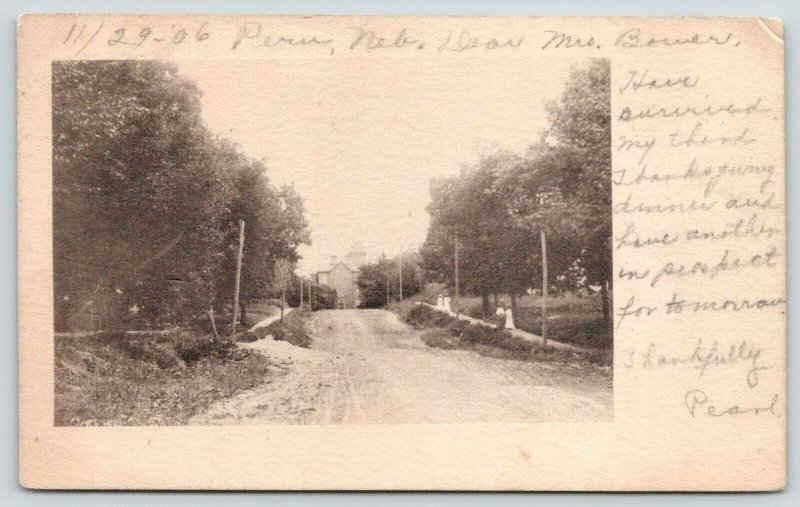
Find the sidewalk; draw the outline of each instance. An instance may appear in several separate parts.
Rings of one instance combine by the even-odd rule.
[[[257,323],[248,330],[251,332],[259,328],[265,327],[276,321],[280,319],[281,315],[280,314],[280,310],[279,308],[277,314],[273,315],[262,320]],[[286,307],[284,310],[284,317],[290,313],[294,308],[290,307]]]
[[[489,327],[496,328],[496,324],[462,314],[458,315],[453,311],[448,312],[428,303],[422,303],[435,310],[448,314],[461,320],[465,320],[471,323],[484,325]],[[507,331],[513,335],[532,342],[544,344],[544,339],[540,336],[519,329],[507,330]],[[566,350],[576,352],[586,352],[584,348],[556,341],[548,338],[546,346],[561,350]]]

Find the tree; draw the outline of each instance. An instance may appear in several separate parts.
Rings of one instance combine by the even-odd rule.
[[[516,308],[516,296],[523,293],[530,286],[535,266],[531,255],[538,250],[535,239],[510,216],[507,204],[508,192],[501,184],[506,174],[522,162],[521,158],[510,153],[503,152],[482,157],[474,166],[464,168],[458,176],[433,182],[431,188],[432,201],[428,208],[431,218],[431,225],[422,251],[425,268],[437,278],[452,281],[454,270],[453,262],[455,237],[459,240],[460,286],[465,293],[479,294],[482,298],[484,313],[491,313],[489,295],[501,292],[512,295],[512,303]]]
[[[177,74],[176,66],[160,62],[127,60],[123,61],[74,61],[53,63],[53,187],[55,300],[71,300],[73,312],[90,302],[111,317],[110,323],[123,323],[130,306],[136,304],[139,322],[154,326],[179,323],[206,310],[214,290],[212,273],[222,239],[218,221],[226,206],[226,173],[212,162],[213,143],[201,120],[199,92],[194,85]]]
[[[550,127],[523,157],[503,152],[483,156],[474,165],[464,168],[457,176],[431,181],[431,203],[427,207],[431,217],[427,238],[421,250],[424,268],[435,280],[453,283],[454,242],[458,237],[460,286],[464,292],[481,295],[485,312],[490,311],[489,294],[508,293],[516,312],[516,296],[533,286],[540,287],[542,274],[540,232],[547,232],[549,281],[548,289],[566,289],[589,285],[601,287],[604,319],[610,323],[610,307],[605,286],[611,282],[611,193],[610,76],[608,60],[594,60],[588,66],[576,69],[570,76],[560,99],[548,105]]]
[[[391,274],[393,271],[393,267],[389,261],[384,258],[377,262],[366,264],[360,268],[357,280],[357,284],[359,289],[360,307],[365,308],[378,308],[382,307],[388,303],[388,287],[391,280]]]
[[[397,292],[398,296],[401,294],[400,287],[402,279],[402,294],[403,298],[408,298],[422,291],[422,259],[421,254],[417,251],[410,250],[400,254],[393,259],[393,263],[397,265],[397,269],[390,278],[395,278],[398,288]],[[399,275],[402,269],[402,276]]]
[[[310,242],[301,198],[291,186],[277,188],[268,182],[265,164],[245,158],[230,141],[210,135],[202,121],[199,89],[177,73],[177,66],[163,62],[128,60],[124,61],[69,61],[53,63],[53,168],[54,276],[57,328],[67,329],[73,316],[89,306],[109,317],[103,320],[115,327],[159,327],[191,323],[215,305],[224,305],[231,300],[238,241],[238,220],[247,222],[243,270],[241,308],[244,319],[247,299],[265,294],[276,258],[298,261],[297,246]]]
[[[234,195],[225,220],[227,249],[222,271],[228,274],[235,266],[238,237],[237,224],[240,219],[245,221],[248,232],[244,247],[241,295],[239,302],[242,321],[246,315],[246,306],[249,300],[266,296],[277,259],[285,259],[294,264],[298,259],[297,248],[302,243],[309,243],[309,236],[303,212],[303,203],[292,187],[276,188],[269,183],[264,163],[256,161],[249,161],[237,153],[231,143],[225,143],[224,148],[230,166],[233,170]],[[232,280],[223,274],[221,278],[224,292],[232,292]]]
[[[380,308],[387,304],[392,296],[400,298],[400,259],[402,259],[403,273],[402,277],[403,297],[409,297],[421,291],[420,271],[421,256],[415,252],[407,252],[391,260],[383,256],[376,262],[365,264],[360,268],[357,280],[360,297],[360,308]]]
[[[588,67],[576,70],[571,74],[560,100],[549,104],[548,110],[551,127],[538,143],[531,147],[525,164],[511,175],[505,185],[512,194],[510,212],[532,231],[544,228],[548,233],[548,240],[557,245],[562,264],[556,268],[558,272],[578,268],[584,284],[601,286],[604,320],[610,325],[610,304],[605,284],[612,284],[611,217],[611,134],[610,111],[610,69],[608,60],[593,60]]]
[[[312,287],[311,309],[314,311],[324,309],[334,309],[337,295],[336,290],[325,285],[315,284]]]

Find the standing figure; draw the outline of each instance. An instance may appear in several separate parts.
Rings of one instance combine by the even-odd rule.
[[[516,329],[515,325],[514,320],[512,309],[511,307],[507,307],[505,311],[505,328],[511,330]]]
[[[451,313],[452,313],[451,304],[451,299],[449,295],[445,294],[443,297],[443,308],[446,312]]]
[[[497,330],[501,330],[505,329],[506,317],[506,312],[505,308],[501,305],[499,305],[495,313],[496,317],[496,326]]]
[[[436,308],[439,309],[443,309],[444,306],[443,301],[443,297],[445,297],[441,294],[440,293],[437,297]]]

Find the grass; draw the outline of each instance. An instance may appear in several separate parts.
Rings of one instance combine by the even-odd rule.
[[[609,350],[613,348],[613,333],[610,325],[603,324],[602,305],[599,293],[593,293],[582,297],[576,294],[558,294],[548,299],[547,307],[548,315],[548,337],[560,342],[574,344],[584,348],[589,348]],[[541,336],[541,297],[525,295],[517,298],[517,312],[514,317],[516,327],[534,334]],[[480,297],[462,297],[451,303],[453,309],[458,310],[471,317],[487,320],[494,318],[494,306],[492,297],[492,310],[488,316],[484,314]],[[498,303],[510,305],[510,297],[501,296]],[[430,296],[424,299],[429,302]]]
[[[247,313],[244,320],[238,319],[237,330],[248,329],[259,322],[278,313],[280,310],[269,302],[249,303],[246,308]],[[214,316],[214,323],[220,336],[228,336],[232,317],[231,313],[216,313]],[[201,332],[207,334],[212,334],[213,330],[209,316],[205,314],[198,318],[192,327]]]
[[[592,350],[585,352],[576,352],[556,349],[538,344],[513,335],[507,331],[502,331],[480,324],[472,324],[464,320],[460,320],[426,306],[421,306],[411,300],[392,304],[388,307],[399,314],[404,321],[416,329],[426,331],[421,334],[421,338],[428,346],[445,349],[458,349],[469,350],[487,356],[518,360],[554,363],[589,364],[609,369],[612,362],[612,352],[608,350]]]
[[[266,327],[261,327],[253,330],[246,330],[235,335],[234,341],[239,342],[244,342],[248,343],[256,341],[264,338],[270,334]]]
[[[294,309],[291,313],[285,314],[283,322],[277,320],[262,328],[258,328],[251,332],[243,333],[243,337],[237,341],[254,341],[265,337],[272,334],[274,340],[286,341],[293,345],[305,348],[310,348],[312,340],[307,331],[306,325],[309,315],[309,311],[305,309]]]
[[[250,327],[267,318],[275,315],[279,313],[280,309],[270,303],[251,303],[247,305],[246,325]]]
[[[422,334],[421,338],[428,346],[447,350],[463,348],[462,347],[458,336],[453,334],[450,329],[440,328],[428,331]]]
[[[262,354],[237,348],[232,342],[180,331],[170,335],[109,333],[81,337],[57,338],[55,344],[55,425],[60,426],[118,425],[181,425],[216,401],[263,383],[269,375],[270,360]]]

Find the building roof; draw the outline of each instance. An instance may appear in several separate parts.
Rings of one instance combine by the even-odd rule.
[[[353,273],[357,271],[351,268],[343,261],[338,261],[334,266],[327,270],[323,270],[316,272],[319,273],[330,273],[340,265],[344,266],[348,270]]]

